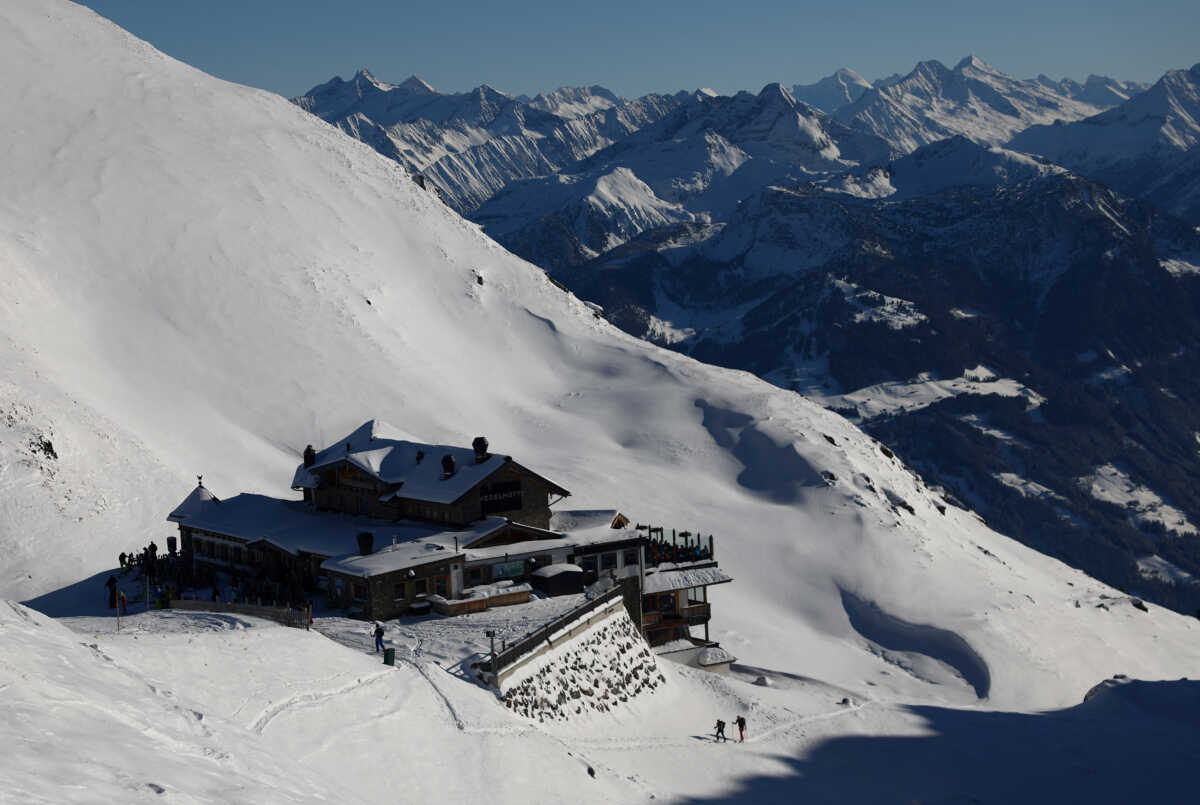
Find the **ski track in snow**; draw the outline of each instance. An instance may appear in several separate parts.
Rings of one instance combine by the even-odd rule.
[[[354,691],[373,684],[393,673],[393,669],[389,669],[366,678],[360,678],[351,683],[338,688],[324,691],[311,691],[293,696],[266,709],[252,724],[250,728],[257,733],[262,734],[273,720],[282,714],[297,707],[313,705],[349,692]]]

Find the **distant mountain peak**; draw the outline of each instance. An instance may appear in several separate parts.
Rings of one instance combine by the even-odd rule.
[[[959,61],[954,68],[955,71],[961,71],[969,68],[986,72],[998,72],[995,68],[973,55],[968,55]]]
[[[844,67],[838,69],[832,74],[812,84],[804,85],[796,84],[789,90],[795,99],[824,112],[831,114],[839,108],[855,101],[867,90],[871,88],[871,84],[855,71]]]
[[[436,89],[427,82],[415,74],[414,74],[397,86],[412,93],[429,94],[438,94]]]
[[[366,67],[360,67],[353,77],[351,81],[363,81],[383,90],[390,89],[391,85],[378,80]]]

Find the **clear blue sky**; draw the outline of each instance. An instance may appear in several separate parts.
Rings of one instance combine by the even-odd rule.
[[[871,79],[908,70],[919,60],[938,59],[950,66],[970,53],[1013,75],[1085,78],[1091,72],[1152,82],[1167,69],[1189,67],[1200,60],[1200,0],[1091,0],[1014,0],[988,3],[869,0],[855,3],[754,0],[606,0],[585,4],[539,0],[511,2],[396,2],[367,0],[339,3],[310,0],[87,0],[83,3],[174,57],[225,79],[295,96],[337,74],[346,78],[365,65],[381,80],[397,82],[415,72],[441,91],[460,91],[485,83],[507,92],[531,94],[563,85],[601,84],[624,96],[709,87],[721,92],[760,88],[768,82],[809,83],[845,65]]]

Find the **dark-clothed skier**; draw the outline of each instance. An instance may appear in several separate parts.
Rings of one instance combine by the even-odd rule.
[[[744,736],[746,725],[746,719],[740,715],[736,718],[735,723],[739,731],[739,742],[744,742]]]
[[[107,590],[108,608],[116,608],[117,604],[117,589],[118,583],[117,579],[114,575],[110,575],[105,583]]]
[[[383,638],[385,633],[384,628],[381,624],[377,623],[374,631],[375,643],[375,649],[376,653],[380,652],[384,647],[384,643]]]
[[[716,732],[715,737],[715,741],[727,741],[724,731],[725,729],[725,721],[718,719],[715,726]]]
[[[121,616],[127,615],[127,597],[123,590],[118,593],[120,612]]]

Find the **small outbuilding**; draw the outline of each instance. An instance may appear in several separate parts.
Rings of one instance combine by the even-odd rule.
[[[584,588],[585,574],[584,569],[575,564],[559,563],[544,566],[533,571],[530,575],[530,582],[533,587],[549,596],[557,596],[581,593]]]

